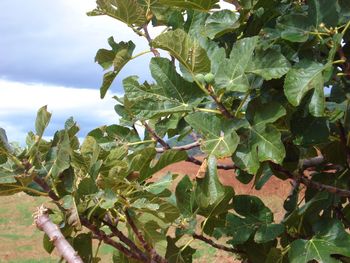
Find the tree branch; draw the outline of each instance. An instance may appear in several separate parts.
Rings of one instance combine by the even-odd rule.
[[[294,174],[289,171],[283,167],[270,161],[270,165],[277,171],[294,180],[298,180],[298,181],[306,186],[320,191],[324,191],[340,196],[346,197],[350,197],[350,191],[345,189],[341,189],[333,186],[322,184],[318,182],[313,181],[301,174]]]
[[[151,258],[151,263],[156,262],[163,263],[167,263],[168,261],[158,254],[154,248],[149,244],[146,241],[142,233],[138,229],[136,225],[130,215],[127,209],[125,211],[126,218],[131,228],[135,234],[137,238],[146,251],[150,254]]]
[[[149,44],[151,52],[153,53],[155,57],[159,57],[160,55],[160,54],[157,49],[153,48],[151,45],[152,39],[148,31],[148,27],[147,24],[142,27],[144,31],[145,38],[146,38]]]
[[[86,218],[82,216],[79,216],[80,220],[83,226],[84,226],[90,230],[98,239],[103,241],[105,243],[114,247],[123,253],[128,257],[130,257],[141,261],[148,262],[147,257],[145,258],[141,255],[129,250],[120,243],[116,242],[112,238],[105,234],[105,232],[101,230],[94,225]],[[61,209],[63,209],[59,204],[58,202],[60,199],[52,190],[45,180],[37,176],[32,179],[46,192],[47,192],[49,196],[56,204],[60,206]]]
[[[163,146],[164,151],[167,150],[171,149],[171,148],[168,143],[165,142],[151,127],[145,122],[141,123],[143,124],[145,128],[151,135],[155,140]]]
[[[226,170],[233,170],[239,168],[236,165],[232,164],[226,164],[228,165],[222,164],[217,164],[217,169]],[[193,163],[200,166],[203,162],[200,160],[199,160],[192,156],[189,156],[186,161],[189,162]]]
[[[233,116],[226,108],[218,98],[214,92],[213,87],[212,89],[211,85],[207,84],[206,87],[206,88],[209,92],[209,94],[213,99],[217,105],[220,111],[224,117],[228,119],[232,119],[233,117]]]
[[[120,243],[115,241],[108,236],[105,232],[101,230],[90,222],[89,220],[84,217],[80,217],[81,223],[93,233],[98,239],[103,241],[105,243],[117,249],[127,256],[127,257],[142,261],[144,262],[148,262],[148,261],[147,257],[145,258],[138,254],[133,251],[130,250],[125,247]]]
[[[173,150],[184,151],[192,149],[200,146],[200,142],[199,141],[195,141],[195,142],[185,145],[179,146],[174,146],[170,148]],[[165,149],[163,148],[156,148],[157,153],[161,153],[165,152]]]
[[[232,247],[230,247],[223,245],[215,243],[214,241],[203,236],[203,235],[194,234],[191,236],[195,239],[200,240],[210,245],[215,248],[225,251],[237,254],[239,253],[241,254],[245,254],[247,253],[243,251]]]
[[[83,263],[83,262],[79,255],[65,238],[57,225],[52,222],[48,215],[47,209],[43,206],[41,206],[34,215],[34,221],[38,229],[46,233],[49,238],[53,243],[59,254],[69,263]]]

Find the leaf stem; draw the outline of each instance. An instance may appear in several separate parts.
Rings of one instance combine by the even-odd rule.
[[[151,53],[153,52],[149,50],[141,52],[140,53],[135,55],[136,56],[131,57],[131,60],[146,54]]]
[[[149,143],[153,143],[157,142],[153,139],[149,140],[139,141],[138,142],[128,143],[127,146],[131,146],[143,144]]]
[[[235,112],[234,116],[237,117],[240,111],[246,102],[249,97],[250,93],[251,92],[247,92],[242,100],[240,104]]]
[[[205,112],[209,113],[222,114],[221,111],[212,109],[202,108],[195,108],[196,111]]]

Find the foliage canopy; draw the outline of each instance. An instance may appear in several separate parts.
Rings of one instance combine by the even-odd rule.
[[[9,195],[22,192],[35,196],[48,196],[57,207],[51,207],[51,217],[61,228],[85,262],[99,262],[98,254],[92,251],[92,239],[98,239],[115,248],[113,262],[191,262],[196,250],[190,245],[194,242],[202,242],[234,254],[244,262],[258,263],[289,262],[349,262],[350,258],[350,203],[350,5],[348,0],[248,0],[226,1],[233,3],[232,10],[217,9],[218,0],[97,0],[97,8],[87,14],[91,16],[106,15],[123,22],[150,44],[150,51],[134,54],[135,44],[131,42],[116,42],[113,37],[107,39],[111,49],[99,49],[95,59],[105,71],[100,91],[103,98],[118,74],[128,62],[148,52],[154,53],[149,68],[154,81],[150,83],[140,83],[137,76],[131,76],[123,80],[124,96],[116,98],[115,112],[121,117],[119,124],[100,127],[90,132],[81,145],[76,135],[79,129],[72,118],[67,120],[63,129],[56,132],[52,141],[43,140],[43,135],[51,116],[46,107],[41,108],[38,113],[34,131],[28,134],[26,148],[18,148],[8,143],[5,132],[0,129],[0,195]],[[264,185],[272,176],[291,181],[291,191],[284,203],[284,217],[277,219],[269,208],[256,196],[235,194],[234,188],[223,185],[219,179],[221,169],[234,169],[243,185],[253,181],[254,188],[264,190]],[[198,164],[197,175],[156,174],[168,165],[184,161]],[[148,26],[164,26],[164,31],[153,39],[148,32]],[[44,247],[50,254],[53,248],[48,239],[44,237]],[[231,166],[220,163],[222,158],[232,158]],[[193,149],[200,149],[201,159],[193,155]],[[140,134],[136,127],[141,125],[145,132]]]

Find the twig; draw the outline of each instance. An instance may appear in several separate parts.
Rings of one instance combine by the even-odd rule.
[[[97,239],[101,240],[105,243],[112,246],[120,251],[128,257],[131,258],[145,262],[148,262],[147,258],[144,258],[140,255],[130,250],[125,247],[120,243],[115,241],[108,236],[105,232],[101,230],[84,217],[80,217],[81,223],[93,233],[97,238]]]
[[[218,98],[214,92],[213,87],[212,89],[211,85],[207,84],[206,87],[206,88],[209,92],[209,94],[213,99],[217,105],[219,109],[223,116],[229,119],[231,119],[234,117],[231,114],[222,103]]]
[[[150,254],[151,258],[151,263],[156,262],[163,263],[167,263],[168,261],[158,254],[154,248],[149,244],[148,244],[143,236],[143,235],[138,229],[136,225],[130,215],[127,209],[125,211],[125,215],[128,223],[135,234],[137,238],[146,251]]]
[[[159,57],[160,55],[160,54],[157,49],[153,48],[151,45],[152,39],[148,31],[148,29],[147,24],[143,26],[144,33],[145,33],[144,35],[148,42],[150,47],[151,52],[153,53],[155,57]]]
[[[106,219],[108,220],[102,220],[103,223],[108,226],[112,233],[116,236],[123,242],[127,245],[128,245],[130,249],[134,251],[140,255],[146,260],[147,260],[147,256],[138,248],[134,242],[125,236],[123,232],[118,229],[111,221],[110,217],[106,215]]]
[[[304,175],[300,174],[294,174],[289,171],[283,167],[270,161],[270,165],[277,171],[285,175],[290,178],[295,180],[299,180],[300,182],[301,183],[308,187],[321,191],[325,191],[336,195],[346,197],[350,197],[350,191],[348,190],[338,188],[333,186],[322,184],[318,182],[313,181],[305,177]]]
[[[171,148],[168,143],[165,142],[151,127],[145,122],[142,123],[146,129],[151,135],[155,140],[163,146],[164,151],[167,150],[169,150]]]
[[[239,168],[234,164],[226,164],[228,165],[222,164],[217,164],[217,169],[224,170],[233,170]],[[196,157],[190,156],[185,160],[188,162],[190,162],[200,166],[201,164],[202,166],[202,161],[195,158]]]
[[[203,235],[194,234],[191,236],[195,239],[201,240],[202,241],[210,245],[215,248],[225,251],[238,254],[238,253],[242,254],[246,254],[246,252],[238,249],[236,248],[230,247],[223,245],[215,243],[214,241],[203,236]]]
[[[63,235],[58,226],[54,224],[51,220],[48,215],[48,210],[43,206],[41,206],[34,215],[34,221],[38,229],[46,233],[50,240],[54,245],[60,255],[69,263],[83,263],[82,259],[66,239]]]

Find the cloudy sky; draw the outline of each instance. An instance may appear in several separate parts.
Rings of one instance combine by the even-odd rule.
[[[53,113],[52,120],[46,135],[51,136],[55,130],[62,128],[66,119],[72,116],[76,119],[82,129],[80,136],[85,136],[88,131],[101,125],[117,123],[118,119],[113,109],[115,103],[111,96],[122,93],[121,80],[130,75],[138,75],[143,79],[149,79],[148,66],[150,55],[139,57],[125,67],[117,78],[111,90],[103,101],[99,99],[99,88],[102,78],[103,72],[101,67],[94,63],[94,57],[98,48],[108,48],[107,38],[113,36],[117,42],[132,40],[136,45],[135,54],[148,49],[148,45],[145,40],[137,36],[128,28],[117,21],[107,17],[87,17],[86,12],[95,8],[95,0],[56,0],[52,1],[44,0],[0,0],[0,7],[0,62],[0,126],[6,130],[10,141],[16,141],[23,142],[27,132],[34,129],[35,118],[37,109],[44,105],[48,105],[48,109]]]

